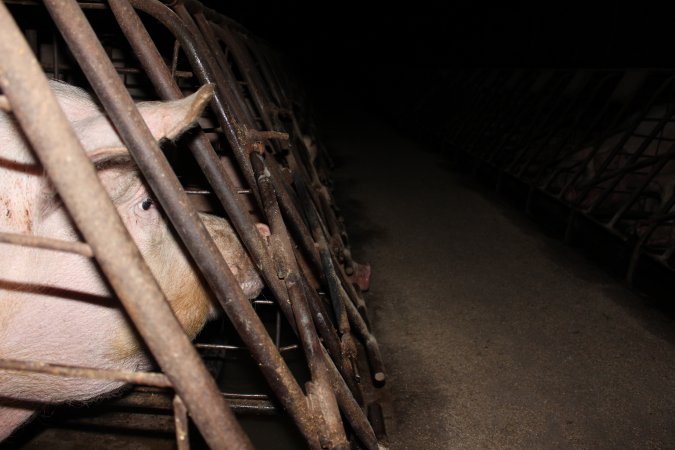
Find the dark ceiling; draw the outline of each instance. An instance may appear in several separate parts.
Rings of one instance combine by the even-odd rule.
[[[675,19],[672,13],[647,2],[614,2],[560,2],[546,1],[528,5],[522,2],[503,2],[494,5],[479,1],[448,1],[444,2],[412,1],[379,5],[371,2],[323,2],[246,0],[222,2],[214,1],[224,13],[241,22],[253,31],[285,49],[322,65],[342,65],[354,62],[422,66],[462,67],[473,66],[672,66],[668,55],[675,55]]]
[[[406,2],[309,2],[297,0],[276,1],[260,0],[233,1],[203,0],[270,42],[295,60],[294,66],[309,85],[323,88],[345,83],[368,90],[392,83],[403,71],[423,85],[429,72],[439,69],[485,67],[589,67],[593,68],[660,67],[675,67],[675,15],[653,3],[641,1],[629,5],[623,2],[542,1],[530,4],[521,1],[490,4],[484,1],[456,0],[444,1],[414,0]]]

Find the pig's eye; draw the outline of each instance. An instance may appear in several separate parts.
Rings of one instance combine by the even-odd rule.
[[[148,196],[141,204],[141,208],[145,211],[149,210],[152,206],[154,203],[153,199],[149,197]]]

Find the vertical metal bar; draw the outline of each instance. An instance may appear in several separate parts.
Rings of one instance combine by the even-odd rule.
[[[60,79],[60,73],[58,49],[58,37],[55,31],[52,35],[52,41],[53,45],[52,49],[53,67],[53,75],[56,80]]]
[[[165,26],[179,41],[198,79],[204,84],[217,83],[217,79],[214,75],[214,70],[208,57],[208,52],[202,53],[205,44],[199,42],[199,36],[194,36],[180,18],[169,8],[157,0],[129,0],[130,4],[135,8],[149,14]],[[222,130],[240,165],[249,186],[256,186],[249,160],[242,146],[244,131],[240,125],[234,121],[235,116],[230,108],[237,103],[227,101],[228,93],[224,91],[228,86],[216,86],[219,90],[213,98],[211,105],[216,114]],[[257,191],[253,191],[257,196]]]
[[[235,278],[183,190],[179,182],[137,110],[83,14],[74,0],[46,0],[46,5],[74,55],[81,66],[138,166],[207,282],[237,331],[259,364],[263,374],[279,399],[293,417],[300,430],[312,447],[318,448],[316,433],[305,398],[295,379],[276,349],[264,326],[243,294]],[[193,415],[194,409],[203,410],[196,404],[190,405],[188,397],[181,395]]]
[[[272,231],[272,237],[278,238],[280,243],[279,253],[288,274],[285,280],[297,326],[298,334],[304,348],[312,379],[318,409],[323,417],[326,427],[318,431],[325,436],[327,446],[331,448],[346,448],[347,442],[340,418],[337,404],[328,379],[328,375],[313,321],[301,280],[297,264],[294,259],[292,244],[280,212],[273,186],[262,158],[258,153],[252,153],[251,158],[252,166],[256,175],[265,213]]]
[[[339,373],[328,355],[324,353],[326,362],[330,370],[328,372],[331,378],[331,383],[335,390],[336,397],[342,411],[349,419],[349,423],[357,436],[363,444],[368,450],[376,450],[381,448],[378,443],[373,429],[362,409],[351,394],[343,378],[339,376]]]
[[[189,431],[189,424],[188,420],[187,409],[184,403],[178,395],[175,395],[173,401],[174,418],[177,450],[190,450]]]
[[[0,40],[0,85],[12,104],[17,119],[78,228],[91,247],[100,266],[153,355],[191,410],[196,424],[212,448],[251,448],[250,443],[220,395],[216,386],[171,310],[168,303],[138,251],[99,180],[96,172],[52,94],[42,71],[5,6],[0,2],[0,27],[5,35]],[[49,1],[49,6],[54,7],[69,15],[69,22],[77,25],[86,20],[74,1]],[[86,38],[92,41],[93,30]]]
[[[253,113],[248,106],[238,85],[238,81],[227,65],[227,62],[218,57],[221,52],[215,53],[212,47],[218,43],[209,41],[208,36],[204,35],[187,10],[182,2],[178,2],[173,5],[174,10],[194,37],[194,41],[201,56],[207,60],[208,64],[211,68],[211,73],[214,78],[217,85],[220,86],[230,108],[234,108],[233,113],[235,118],[239,121],[245,123],[250,128],[256,128]]]
[[[303,281],[306,293],[310,296],[310,304],[314,320],[335,361],[338,361],[345,379],[341,378],[332,360],[324,353],[329,370],[329,374],[336,391],[338,402],[345,415],[360,439],[369,448],[377,448],[374,435],[354,398],[361,399],[360,389],[354,382],[353,374],[347,369],[349,365],[342,359],[335,331],[327,319],[321,301],[313,290]],[[241,213],[240,200],[226,175],[223,171],[217,156],[206,139],[202,137],[191,144],[190,148],[244,242],[260,241],[260,237],[255,230],[253,236],[247,236],[248,230],[254,230],[250,216]],[[122,28],[160,95],[167,99],[178,98],[180,92],[174,82],[168,75],[166,68],[134,11],[117,7],[118,0],[110,0],[113,10]],[[296,329],[288,297],[283,286],[273,272],[273,266],[263,246],[246,244],[258,265],[262,267],[266,282],[277,298],[280,306],[292,328]],[[144,1],[133,0],[134,4],[159,19],[155,14],[160,14],[162,23],[173,26],[172,33],[181,28],[170,20],[166,10]],[[315,249],[307,229],[302,236],[308,239],[309,248]],[[292,201],[277,191],[280,199],[286,199],[286,207],[292,206]],[[183,42],[187,42],[187,36],[176,35]]]

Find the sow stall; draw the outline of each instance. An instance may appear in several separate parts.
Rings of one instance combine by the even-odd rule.
[[[457,168],[480,178],[568,242],[603,248],[601,257],[630,282],[659,279],[661,287],[671,286],[675,243],[673,158],[675,154],[673,103],[675,70],[669,69],[544,69],[451,69],[434,71],[431,83],[418,91],[415,103],[405,103],[406,108],[412,107],[414,123],[406,129],[436,148],[442,148]],[[405,109],[393,119],[409,125],[410,109]]]
[[[159,372],[127,372],[18,360],[0,360],[3,371],[33,371],[55,376],[104,378],[138,385],[131,394],[112,402],[145,411],[152,408],[173,410],[177,448],[205,445],[211,448],[252,448],[251,438],[244,432],[237,419],[250,414],[291,419],[308,448],[384,448],[386,439],[376,390],[387,380],[378,346],[371,332],[364,295],[353,278],[361,268],[352,260],[345,228],[331,194],[330,158],[322,147],[309,113],[308,101],[282,56],[239,24],[195,1],[123,0],[92,1],[48,0],[43,2],[16,0],[0,5],[0,80],[2,109],[14,115],[84,238],[84,242],[66,242],[32,236],[3,233],[0,241],[52,251],[72,252],[95,259],[158,365]],[[95,93],[166,215],[223,310],[225,318],[207,327],[193,344],[187,339],[133,242],[126,233],[82,149],[50,93],[46,77],[82,86]],[[160,148],[134,105],[134,100],[176,100],[210,83],[215,93],[192,138],[181,148]],[[260,298],[247,300],[198,216],[197,210],[208,210],[228,218],[265,282]],[[261,218],[272,230],[268,244],[261,239],[254,223]],[[201,436],[189,433],[191,423]]]

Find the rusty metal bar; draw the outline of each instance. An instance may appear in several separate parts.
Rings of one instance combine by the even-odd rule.
[[[243,235],[242,230],[253,229],[250,217],[237,212],[243,209],[238,206],[238,196],[232,195],[233,187],[218,190],[215,186],[220,186],[229,181],[221,168],[214,151],[205,139],[198,140],[203,144],[198,150],[192,149],[195,156],[206,174],[216,193],[231,217],[237,230]],[[356,402],[350,391],[352,389],[356,397],[361,398],[358,386],[353,384],[353,377],[346,377],[350,383],[350,388],[345,387],[343,379],[341,387],[337,390],[340,405],[352,426],[360,431],[359,437],[364,442],[372,441],[372,431],[369,435],[363,425],[365,417],[358,407],[352,407]],[[171,98],[173,81],[166,76],[161,74],[163,63],[157,63],[157,58],[142,56],[140,45],[134,44],[134,38],[131,31],[125,31],[142,62],[147,62],[146,69],[156,87],[165,98]],[[269,256],[263,251],[258,261],[268,261],[262,264],[266,281],[276,295],[283,310],[288,308],[288,297],[283,295],[284,289],[279,289],[279,280],[270,276],[269,271],[264,269],[273,267],[269,262]],[[326,342],[337,342],[334,331],[330,331],[329,322],[323,321],[326,326],[319,326],[319,330]],[[320,300],[310,302],[314,318],[320,322],[323,318],[317,305],[321,306]],[[125,26],[126,19],[119,22],[123,29],[136,30],[140,27],[133,26],[133,22]],[[333,356],[337,361],[341,361],[340,354],[336,350],[336,345],[330,345]],[[294,325],[293,316],[287,311],[283,311],[293,327]],[[146,2],[135,1],[137,7],[141,2],[153,16],[151,9]],[[331,360],[329,366],[333,371],[337,371]],[[331,378],[340,377],[336,372],[331,374]],[[153,12],[160,12],[155,4]],[[257,233],[254,239],[261,240]],[[243,236],[242,238],[246,244],[247,239]],[[234,216],[230,215],[230,211],[234,211]],[[255,260],[255,251],[252,251]],[[310,248],[314,248],[312,243]],[[231,199],[227,200],[228,195]]]
[[[171,411],[173,407],[173,402],[174,394],[168,389],[143,386],[138,386],[130,393],[117,399],[109,400],[114,406],[127,407],[134,407],[167,411]],[[274,415],[280,413],[279,409],[273,401],[267,396],[263,394],[244,394],[222,393],[222,395],[227,401],[233,411],[237,414],[266,415]]]
[[[178,395],[174,395],[173,404],[174,416],[177,450],[190,450],[189,433],[189,426],[187,409],[184,403]]]
[[[199,28],[206,37],[217,59],[221,61],[222,57],[213,28],[230,50],[251,93],[259,114],[265,126],[270,130],[276,128],[279,124],[273,121],[269,107],[270,101],[261,90],[263,82],[248,54],[231,32],[225,26],[221,27],[217,26],[212,27],[204,15],[204,9],[199,2],[189,2],[188,6],[193,10],[195,21]],[[302,157],[298,153],[296,145],[291,145],[289,149],[294,165],[295,170],[299,172],[309,186],[310,182],[314,188],[310,192],[315,203],[323,214],[324,220],[328,225],[341,255],[347,254],[349,262],[348,267],[351,268],[351,258],[349,258],[349,252],[344,250],[339,237],[343,234],[339,228],[339,222],[329,205],[331,201],[327,198],[325,189],[320,189],[320,183],[318,175],[311,164],[304,166]],[[266,133],[276,135],[280,133],[273,131],[262,132],[253,130],[247,130],[247,135],[255,140],[260,140],[270,137],[262,135]],[[227,74],[228,80],[233,78],[229,66],[225,63],[221,63],[221,69]],[[296,229],[296,234],[303,235],[298,219],[291,217]],[[187,20],[188,12],[181,6],[179,12],[182,18]],[[296,119],[290,114],[296,129],[298,129]],[[243,102],[238,96],[237,101]],[[249,126],[253,125],[249,119]],[[305,244],[304,248],[311,247]],[[277,189],[282,188],[277,184]],[[309,173],[307,167],[311,168]],[[286,210],[290,210],[287,205]]]
[[[211,104],[223,132],[243,173],[249,187],[255,186],[255,181],[246,149],[244,148],[246,127],[235,119],[242,120],[243,112],[238,112],[240,105],[233,97],[234,86],[225,83],[222,77],[217,74],[217,68],[212,65],[213,58],[206,44],[193,23],[191,28],[187,25],[169,8],[156,0],[128,0],[134,8],[148,13],[165,26],[179,41],[198,79],[204,84],[215,83],[217,91],[212,100]],[[257,191],[252,190],[259,205],[260,201]]]
[[[91,247],[102,270],[149,348],[166,374],[194,412],[195,421],[213,448],[223,448],[224,442],[232,442],[236,448],[250,448],[247,439],[220,396],[214,383],[171,310],[169,305],[126,230],[113,205],[99,181],[95,170],[49,89],[46,78],[4,4],[0,4],[0,27],[5,34],[0,43],[0,84],[13,105],[15,116],[32,145],[44,168],[59,193],[78,228]],[[48,7],[68,16],[68,21],[77,26],[87,21],[74,1],[47,1]],[[84,38],[98,43],[92,30]]]
[[[349,322],[356,328],[365,345],[373,379],[378,384],[384,384],[386,376],[378,344],[360,313],[344,290],[344,286],[339,277],[326,242],[322,235],[318,217],[315,212],[305,186],[296,176],[295,185],[305,206],[305,210],[309,219],[318,242],[322,261],[322,266],[329,286],[330,296],[343,338],[350,335]]]
[[[235,190],[223,168],[215,152],[206,138],[202,134],[189,144],[189,147],[231,220],[258,267],[262,269],[264,279],[272,291],[291,326],[295,330],[295,323],[286,289],[277,277],[271,260],[259,234],[237,195],[233,194]],[[111,7],[119,23],[156,88],[162,97],[166,99],[180,98],[180,91],[167,70],[145,29],[133,9],[119,7],[117,1],[111,0]],[[320,311],[321,303],[316,297],[311,303],[313,315],[322,337],[328,344],[329,351],[341,371],[345,376],[349,385],[357,399],[361,399],[360,391],[350,376],[349,366],[343,359],[335,331]]]
[[[251,218],[238,195],[238,191],[229,178],[218,156],[203,132],[198,131],[195,139],[188,144],[190,150],[238,233],[249,252],[276,294],[279,289],[274,289],[274,280],[279,285],[276,275],[270,275],[266,269],[272,265],[264,243]],[[171,100],[182,98],[182,93],[164,62],[136,12],[124,2],[110,0],[111,9],[140,62],[161,98]],[[189,33],[178,25],[180,21],[175,15],[171,17],[172,12],[155,6],[151,8],[148,4],[144,4],[147,8],[147,12],[159,20],[154,14],[162,12],[161,18],[168,22],[175,21],[172,31],[182,30],[186,35],[175,36],[186,44],[190,45]]]
[[[27,235],[12,233],[0,232],[0,243],[5,243],[44,249],[77,254],[91,258],[94,254],[90,246],[83,242],[66,241],[39,236]]]
[[[309,413],[305,397],[295,379],[276,349],[265,328],[241,290],[234,276],[188,199],[179,182],[119,79],[100,45],[90,45],[92,41],[98,44],[97,38],[85,20],[73,26],[72,17],[79,13],[66,8],[67,1],[49,0],[48,5],[61,6],[50,10],[77,60],[84,70],[122,138],[140,169],[213,292],[237,331],[259,364],[263,374],[281,402],[288,410],[311,447],[318,448],[315,426]],[[123,7],[132,8],[126,0],[115,0]],[[181,395],[193,416],[194,412],[185,396]],[[71,20],[66,20],[66,13],[71,13]],[[77,10],[76,3],[69,1]]]
[[[324,352],[326,361],[330,370],[328,372],[331,378],[331,383],[335,390],[336,397],[342,412],[347,417],[352,428],[356,435],[364,446],[369,450],[375,450],[382,449],[378,442],[372,427],[363,411],[352,395],[344,379],[340,376],[338,371],[333,362],[328,355]]]
[[[241,121],[245,117],[249,127],[258,127],[255,118],[255,114],[250,108],[244,99],[243,94],[239,88],[239,83],[230,69],[227,59],[227,54],[223,54],[217,40],[206,23],[201,20],[204,16],[194,15],[190,15],[183,5],[176,5],[174,8],[178,14],[195,34],[198,32],[202,34],[204,43],[212,54],[214,62],[220,70],[216,70],[214,74],[219,82],[225,83],[230,89],[231,97],[234,102],[233,106],[238,107],[239,113],[235,112],[235,116]]]
[[[367,413],[369,420],[373,427],[375,434],[380,441],[383,442],[386,440],[386,433],[385,422],[383,412],[380,403],[375,402],[368,405]]]
[[[309,304],[312,311],[314,321],[328,351],[332,355],[341,355],[340,359],[333,357],[339,371],[341,373],[354,397],[359,404],[363,404],[363,395],[354,372],[354,368],[349,357],[351,356],[348,352],[344,352],[336,330],[329,318],[329,314],[321,298],[315,290],[310,287],[305,279],[303,282],[306,295],[309,300]]]
[[[374,382],[380,385],[384,384],[386,377],[383,362],[377,341],[374,336],[370,331],[366,323],[357,309],[349,298],[341,285],[340,289],[352,329],[360,338],[364,344],[368,357]]]
[[[254,114],[244,99],[243,94],[239,88],[238,81],[228,66],[227,61],[214,52],[213,47],[217,42],[204,33],[195,21],[195,19],[187,10],[182,2],[178,2],[173,5],[174,10],[194,36],[196,45],[199,50],[202,57],[207,58],[212,65],[212,75],[216,78],[216,83],[222,85],[224,98],[226,98],[230,106],[235,108],[233,112],[236,119],[243,122],[245,118],[248,128],[255,128],[255,121]]]
[[[234,194],[235,189],[211,145],[203,134],[188,145],[190,149],[232,222],[258,267],[262,268],[264,278],[278,299],[282,309],[288,304],[286,289],[273,272],[273,265],[260,235],[257,231],[250,216],[246,213],[239,197]],[[111,7],[121,27],[158,92],[165,99],[174,99],[181,98],[181,94],[146,31],[133,9],[120,7],[117,1],[111,0]],[[287,311],[286,316],[293,328],[295,325],[292,314]],[[331,352],[334,358],[339,359],[339,353]],[[321,334],[327,339],[330,331]]]
[[[246,137],[247,130],[255,129],[255,121],[247,104],[243,98],[236,79],[227,66],[219,66],[216,60],[200,30],[183,4],[179,2],[174,5],[174,9],[192,35],[200,56],[206,61],[214,63],[209,67],[210,73],[219,89],[218,94],[222,99],[222,103],[227,104],[230,110],[218,110],[218,120],[227,123],[224,116],[229,114],[230,120],[237,120],[239,135],[236,141],[230,141],[230,146],[248,184],[250,188],[256,185],[255,179],[248,155],[250,151]],[[261,201],[256,190],[253,191],[260,206]]]
[[[256,175],[266,217],[271,228],[273,238],[277,238],[280,242],[279,257],[284,265],[283,272],[287,273],[285,280],[297,327],[297,331],[304,348],[311,375],[314,393],[310,397],[316,399],[318,410],[324,421],[325,427],[319,430],[323,437],[322,444],[331,448],[346,448],[347,442],[344,430],[340,418],[336,401],[329,383],[328,376],[315,327],[300,277],[297,264],[294,259],[293,247],[281,215],[272,183],[262,158],[258,153],[251,153],[251,160],[252,166]]]
[[[91,368],[48,363],[37,361],[32,361],[8,359],[0,359],[0,370],[21,371],[25,371],[49,375],[79,378],[104,379],[163,388],[169,388],[173,386],[168,377],[162,373],[144,372],[134,372],[118,370]]]

